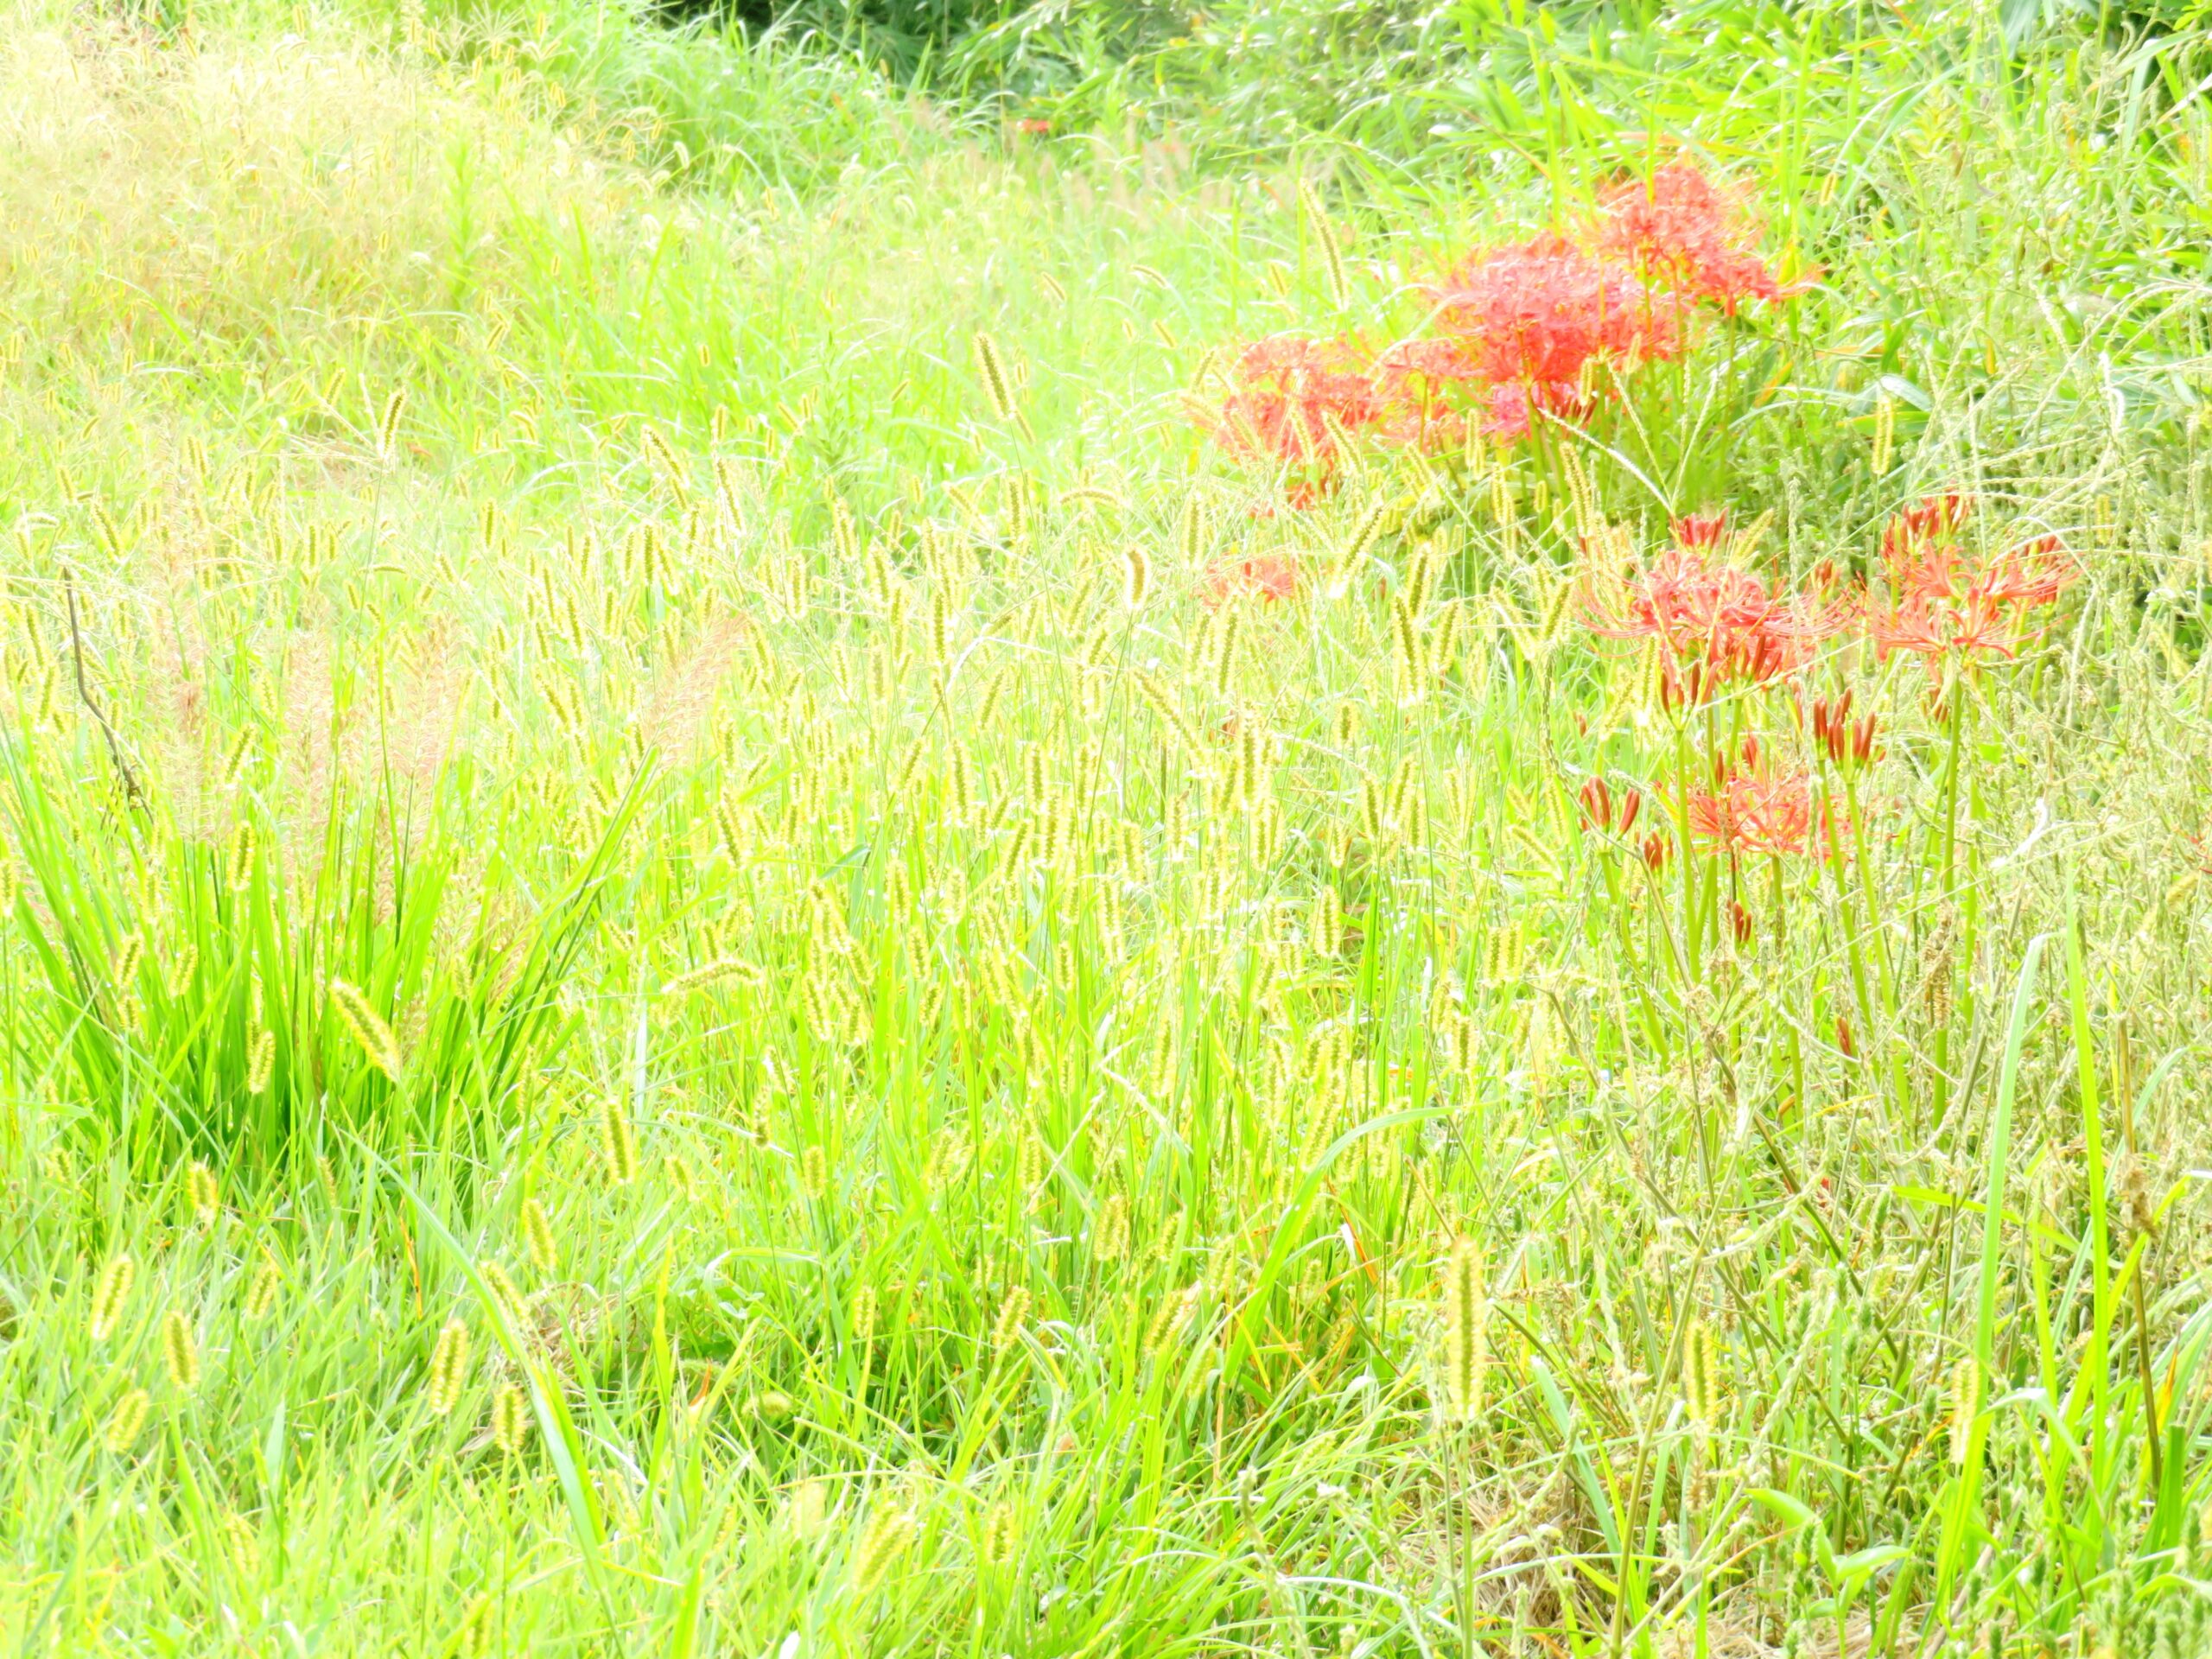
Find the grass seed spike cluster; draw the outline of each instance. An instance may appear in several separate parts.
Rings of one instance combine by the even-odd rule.
[[[198,244],[129,194],[0,269],[48,337],[22,342],[0,403],[12,429],[1,979],[10,1031],[0,1414],[10,1443],[0,1629],[27,1651],[756,1654],[2191,1655],[2205,1643],[2205,1236],[2192,1163],[2202,1110],[2206,449],[2201,424],[2140,391],[2194,336],[2190,298],[2083,341],[1992,282],[1929,327],[2005,327],[2023,365],[1956,388],[1870,329],[1888,238],[1770,250],[1752,170],[1616,146],[1578,176],[1501,173],[1490,237],[1416,238],[1309,178],[1266,190],[974,150],[914,124],[880,179],[720,203],[629,169],[643,117],[574,117],[549,42],[438,54],[419,16],[391,54],[287,46],[45,35],[6,63],[29,154],[70,181],[119,141],[263,238],[195,289],[187,338],[76,270],[194,270]],[[1948,246],[2041,183],[2009,172],[1961,185],[1942,132],[1905,152]],[[315,205],[345,257],[307,261],[261,193]],[[938,247],[981,220],[1008,249],[1014,285]],[[754,351],[780,331],[810,347],[770,394]],[[457,156],[502,157],[503,191],[480,194]],[[2114,162],[2058,146],[2091,190]]]

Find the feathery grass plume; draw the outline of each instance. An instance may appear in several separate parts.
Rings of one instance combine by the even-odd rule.
[[[233,894],[243,893],[251,884],[257,844],[257,831],[251,820],[241,820],[234,829],[230,842],[225,866],[226,887]]]
[[[993,413],[1000,421],[1014,422],[1019,416],[1014,382],[995,339],[987,333],[977,332],[973,337],[972,345],[976,367]]]
[[[1323,885],[1316,893],[1308,916],[1307,941],[1313,955],[1332,959],[1341,953],[1344,943],[1344,915],[1341,898],[1334,886]]]
[[[851,569],[861,563],[861,548],[856,524],[850,512],[842,499],[832,499],[830,504],[832,551],[841,569]]]
[[[488,1593],[479,1593],[468,1603],[450,1645],[459,1659],[478,1659],[489,1650],[493,1633],[493,1600]]]
[[[982,1564],[988,1567],[997,1567],[1013,1561],[1020,1553],[1022,1539],[1021,1509],[1017,1500],[1003,1497],[991,1503],[984,1513],[979,1531],[978,1553]]]
[[[1141,1344],[1144,1357],[1155,1359],[1195,1317],[1205,1292],[1203,1283],[1192,1285],[1162,1303],[1148,1325]]]
[[[1726,1403],[1726,1383],[1721,1370],[1717,1335],[1708,1322],[1694,1319],[1685,1334],[1681,1372],[1684,1402],[1692,1419],[1702,1427],[1709,1428],[1718,1424]]]
[[[1417,621],[1403,594],[1393,598],[1391,607],[1392,669],[1394,679],[1400,689],[1399,706],[1407,707],[1420,700],[1425,688],[1424,652]]]
[[[1955,1466],[1964,1468],[1970,1449],[1972,1427],[1980,1411],[1983,1382],[1980,1362],[1972,1355],[1961,1357],[1953,1369],[1950,1379],[1948,1433],[1949,1459]]]
[[[1379,495],[1370,500],[1357,517],[1332,564],[1331,576],[1325,590],[1330,600],[1343,599],[1357,578],[1360,566],[1387,528],[1391,509],[1389,500]]]
[[[479,1272],[499,1311],[511,1326],[520,1326],[524,1318],[526,1302],[512,1278],[500,1262],[488,1259],[480,1263]]]
[[[1322,254],[1331,302],[1340,311],[1349,306],[1351,296],[1344,259],[1338,238],[1320,200],[1319,194],[1309,181],[1300,180],[1299,196]]]
[[[819,1143],[804,1147],[798,1161],[798,1173],[800,1190],[806,1198],[817,1202],[826,1197],[829,1190],[830,1178],[826,1154]]]
[[[671,442],[657,427],[646,423],[641,429],[642,446],[650,460],[661,474],[665,485],[679,503],[689,499],[689,488],[685,466]]]
[[[1243,607],[1231,605],[1221,610],[1211,633],[1207,677],[1217,696],[1227,696],[1233,683],[1243,620]]]
[[[1443,1344],[1444,1404],[1446,1420],[1461,1425],[1471,1421],[1480,1410],[1484,1373],[1487,1362],[1486,1327],[1488,1313],[1480,1247],[1473,1238],[1463,1236],[1454,1240],[1446,1258],[1443,1289],[1444,1340]]]
[[[603,1102],[598,1116],[603,1169],[609,1182],[617,1186],[627,1185],[637,1177],[639,1159],[633,1131],[625,1108],[619,1096],[610,1094]]]
[[[994,1324],[989,1340],[990,1351],[995,1357],[1004,1354],[1020,1338],[1031,1301],[1030,1293],[1025,1288],[1016,1286],[1007,1292]]]
[[[396,459],[399,429],[405,412],[408,400],[408,391],[404,386],[396,389],[387,397],[376,423],[374,436],[376,452],[379,459],[389,464]]]
[[[527,1447],[532,1426],[528,1395],[521,1386],[512,1382],[502,1384],[494,1395],[492,1409],[491,1431],[494,1444],[509,1458],[518,1458]]]
[[[525,1198],[521,1209],[521,1229],[527,1255],[534,1270],[542,1275],[550,1275],[557,1270],[559,1254],[557,1243],[546,1212],[539,1200],[534,1196]]]
[[[172,998],[182,998],[192,987],[198,967],[199,953],[196,944],[186,943],[175,955],[164,968],[162,980],[164,988]]]
[[[1100,1265],[1114,1265],[1127,1257],[1130,1242],[1130,1224],[1128,1201],[1122,1194],[1116,1193],[1108,1196],[1098,1210],[1092,1233],[1091,1256]]]
[[[276,1043],[274,1031],[264,1030],[256,1033],[251,1039],[248,1052],[245,1083],[247,1093],[258,1096],[267,1090],[273,1077]]]
[[[143,1433],[150,1405],[150,1395],[145,1388],[133,1388],[121,1397],[111,1412],[103,1435],[103,1442],[108,1452],[119,1457],[128,1453]]]
[[[1132,543],[1124,547],[1122,557],[1122,603],[1125,609],[1133,612],[1141,609],[1150,591],[1152,578],[1151,558],[1141,546]]]
[[[88,1335],[94,1344],[105,1343],[114,1332],[135,1281],[136,1264],[132,1255],[124,1252],[110,1259],[94,1285],[88,1316]]]
[[[664,994],[681,995],[726,979],[737,979],[750,988],[757,988],[761,982],[760,972],[742,958],[731,956],[718,956],[664,982],[662,988]]]
[[[371,1064],[395,1084],[401,1079],[402,1061],[398,1041],[391,1027],[378,1014],[361,989],[346,980],[333,979],[329,985],[329,997],[347,1031]]]
[[[1563,474],[1573,527],[1579,537],[1586,540],[1595,537],[1604,527],[1604,518],[1596,495],[1594,485],[1579,457],[1571,449],[1563,448],[1559,454],[1559,463]]]
[[[429,1409],[434,1416],[445,1417],[455,1408],[466,1381],[468,1368],[470,1337],[466,1324],[458,1315],[447,1320],[434,1347],[428,1377],[427,1401]]]
[[[1882,396],[1876,401],[1875,424],[1872,445],[1872,470],[1877,479],[1887,474],[1892,458],[1895,438],[1895,403],[1888,396]]]
[[[1204,561],[1211,544],[1211,524],[1204,500],[1195,490],[1185,496],[1179,518],[1177,553],[1185,569],[1194,569]]]
[[[242,1311],[247,1321],[257,1324],[268,1318],[274,1311],[282,1286],[282,1270],[275,1257],[264,1249],[247,1291]]]
[[[219,1214],[220,1200],[218,1181],[212,1169],[203,1161],[194,1160],[187,1170],[185,1184],[187,1196],[196,1219],[201,1225],[211,1225]]]
[[[1195,757],[1202,752],[1202,745],[1198,734],[1177,708],[1167,688],[1154,674],[1141,669],[1134,677],[1134,683],[1140,696],[1170,729],[1186,753]]]
[[[887,1505],[871,1518],[855,1546],[852,1568],[853,1585],[859,1593],[868,1594],[882,1582],[918,1529],[916,1519],[909,1509]]]
[[[141,934],[134,931],[124,935],[118,943],[109,964],[111,982],[119,990],[127,994],[133,985],[143,958],[143,941]]]
[[[183,1313],[173,1309],[164,1316],[160,1338],[165,1369],[171,1385],[180,1392],[188,1394],[195,1390],[200,1379],[200,1361],[191,1325]]]

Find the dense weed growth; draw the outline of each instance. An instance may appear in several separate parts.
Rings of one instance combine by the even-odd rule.
[[[246,13],[179,34],[25,16],[5,51],[8,554],[1,809],[8,1248],[0,1256],[1,1631],[48,1652],[2192,1655],[2207,1639],[2204,1109],[2207,447],[2193,231],[2206,206],[2202,116],[2139,100],[2145,62],[2093,44],[2043,67],[1915,79],[1877,42],[1855,70],[1761,43],[1745,83],[1797,89],[1799,119],[1764,156],[1581,109],[1542,168],[1503,156],[1414,202],[1355,166],[1255,178],[1152,147],[963,128],[838,64],[669,41],[724,156],[654,105],[603,103],[614,37],[410,12],[385,39],[326,16],[282,39]],[[842,162],[788,124],[749,148],[733,108],[772,124],[779,95],[862,143]]]

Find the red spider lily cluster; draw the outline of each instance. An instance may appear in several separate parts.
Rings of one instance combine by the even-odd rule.
[[[2082,573],[2079,563],[2055,536],[2039,536],[1992,555],[1970,549],[1964,535],[1976,512],[1973,498],[1956,493],[1929,497],[1902,511],[1885,530],[1880,549],[1888,597],[1870,610],[1863,594],[1824,562],[1804,588],[1787,593],[1732,561],[1741,547],[1724,512],[1677,519],[1667,550],[1617,578],[1587,576],[1582,594],[1586,625],[1600,638],[1655,642],[1660,653],[1662,700],[1671,709],[1704,706],[1731,688],[1789,683],[1802,728],[1808,724],[1814,753],[1847,778],[1869,766],[1878,753],[1875,715],[1854,715],[1853,690],[1806,702],[1793,683],[1822,644],[1864,624],[1881,655],[1904,651],[1920,655],[1938,683],[1951,663],[1969,668],[1984,657],[2013,658],[2035,625],[2032,613],[2054,601]],[[1841,849],[1850,818],[1805,770],[1771,767],[1749,739],[1738,757],[1724,752],[1712,759],[1709,785],[1686,797],[1690,835],[1733,858],[1746,853],[1824,858]],[[1584,812],[1603,829],[1602,795],[1585,788]]]
[[[1593,776],[1586,781],[1578,796],[1587,823],[1601,833],[1625,837],[1630,834],[1640,813],[1643,799],[1640,792],[1630,790],[1616,803],[1610,786],[1602,777]]]
[[[1672,546],[1629,575],[1624,588],[1610,593],[1586,588],[1584,601],[1590,627],[1603,638],[1656,640],[1661,648],[1662,693],[1670,704],[1705,702],[1733,684],[1761,684],[1794,673],[1809,661],[1821,642],[1846,630],[1859,613],[1859,599],[1827,569],[1806,594],[1778,594],[1760,576],[1727,563],[1725,554],[1730,539],[1727,515],[1717,512],[1676,520]]]
[[[1259,554],[1224,559],[1208,569],[1200,583],[1205,601],[1210,608],[1235,598],[1249,598],[1268,602],[1287,601],[1295,596],[1300,582],[1300,568],[1292,556],[1278,554]]]
[[[1815,698],[1811,706],[1810,721],[1815,743],[1827,753],[1832,765],[1840,767],[1864,767],[1875,757],[1876,717],[1869,713],[1853,723],[1850,715],[1854,694],[1848,687],[1835,699]]]
[[[1598,217],[1574,237],[1554,234],[1477,251],[1428,288],[1429,329],[1372,356],[1355,340],[1277,336],[1247,346],[1229,372],[1230,389],[1218,408],[1205,411],[1202,423],[1232,453],[1294,473],[1294,499],[1305,505],[1327,493],[1352,434],[1431,450],[1462,442],[1471,419],[1497,442],[1519,442],[1542,419],[1585,419],[1602,397],[1600,369],[1610,370],[1613,385],[1641,364],[1677,357],[1687,346],[1692,307],[1708,302],[1732,317],[1751,301],[1777,302],[1791,295],[1754,251],[1758,227],[1739,204],[1691,167],[1674,164],[1606,191]]]
[[[1969,553],[1961,534],[1975,507],[1971,497],[1954,493],[1929,499],[1898,515],[1885,530],[1881,550],[1892,591],[1891,605],[1872,618],[1869,629],[1882,656],[1901,651],[1921,656],[1933,681],[1940,679],[1948,661],[1969,665],[1984,658],[2013,658],[2029,628],[2029,613],[2052,601],[2081,573],[2078,563],[2054,535],[2036,537],[1993,556]]]
[[[1824,812],[1808,773],[1797,770],[1773,772],[1763,765],[1756,740],[1746,739],[1740,764],[1721,756],[1715,762],[1713,788],[1692,794],[1688,804],[1691,833],[1733,855],[1745,852],[1777,855],[1828,856],[1829,836],[1842,829],[1833,822],[1833,806]]]
[[[1367,364],[1351,343],[1280,336],[1248,346],[1230,369],[1230,391],[1210,424],[1215,438],[1231,452],[1249,459],[1266,461],[1306,475],[1306,487],[1316,493],[1333,477],[1353,433],[1376,423],[1387,408]]]
[[[1598,248],[1628,265],[1652,289],[1713,303],[1732,315],[1748,301],[1779,302],[1801,285],[1784,286],[1752,250],[1758,226],[1738,201],[1726,194],[1694,168],[1677,164],[1659,168],[1648,181],[1624,182],[1605,194],[1605,215],[1595,238]]]

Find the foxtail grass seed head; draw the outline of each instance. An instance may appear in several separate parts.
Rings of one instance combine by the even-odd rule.
[[[609,1095],[603,1103],[599,1116],[602,1166],[608,1182],[618,1186],[627,1185],[636,1179],[639,1162],[634,1134],[626,1109],[619,1096]]]
[[[1487,1362],[1486,1329],[1488,1311],[1480,1248],[1474,1239],[1464,1237],[1454,1240],[1446,1256],[1443,1290],[1443,1407],[1446,1421],[1463,1424],[1471,1421],[1480,1411],[1483,1376]]]
[[[539,1200],[534,1196],[525,1199],[521,1210],[521,1227],[527,1255],[534,1270],[542,1276],[550,1276],[558,1269],[559,1255],[557,1242],[546,1212]]]
[[[1328,596],[1333,600],[1344,598],[1358,577],[1359,569],[1386,528],[1390,512],[1390,502],[1378,494],[1363,508],[1337,553],[1327,589]]]
[[[1196,569],[1204,560],[1211,543],[1211,530],[1207,511],[1203,499],[1195,491],[1185,497],[1178,521],[1178,556],[1185,570]]]
[[[1964,1468],[1970,1452],[1972,1428],[1980,1413],[1982,1389],[1982,1373],[1977,1358],[1967,1355],[1955,1364],[1950,1379],[1948,1439],[1950,1460],[1955,1466]]]
[[[188,1167],[185,1184],[187,1197],[197,1221],[203,1226],[212,1225],[220,1212],[220,1195],[216,1176],[205,1162],[195,1160]]]
[[[995,339],[988,333],[977,333],[973,338],[973,350],[978,373],[993,414],[1002,422],[1012,422],[1017,414],[1014,382]]]
[[[461,1659],[479,1659],[490,1650],[494,1633],[494,1601],[488,1593],[479,1593],[468,1603],[451,1644],[452,1650]]]
[[[1878,479],[1888,473],[1892,456],[1895,437],[1895,403],[1886,396],[1877,400],[1871,469]]]
[[[1323,207],[1318,192],[1309,181],[1300,181],[1299,187],[1300,198],[1319,250],[1332,305],[1340,312],[1350,304],[1351,295],[1344,257],[1335,230]]]
[[[143,936],[135,931],[125,934],[118,943],[110,963],[110,979],[118,991],[127,995],[132,988],[143,959],[144,948]]]
[[[990,1338],[990,1348],[994,1356],[1003,1354],[1019,1341],[1030,1306],[1030,1294],[1024,1288],[1016,1286],[1007,1292],[994,1324]]]
[[[165,1314],[162,1327],[161,1344],[165,1370],[173,1389],[188,1395],[196,1390],[200,1378],[200,1360],[191,1325],[182,1312],[173,1310]]]
[[[510,1326],[518,1326],[522,1323],[526,1309],[526,1302],[512,1278],[500,1262],[487,1259],[480,1264],[479,1270],[490,1299],[496,1306],[496,1310]]]
[[[1152,567],[1150,556],[1141,546],[1132,543],[1125,547],[1122,557],[1122,601],[1125,609],[1134,613],[1143,607],[1150,590],[1152,581]]]
[[[241,820],[234,829],[230,842],[225,864],[225,876],[226,889],[234,895],[245,893],[251,883],[257,845],[257,830],[251,820]]]
[[[263,1030],[252,1037],[248,1052],[245,1083],[248,1094],[257,1096],[267,1091],[272,1081],[276,1052],[276,1033],[272,1031]]]
[[[978,1545],[981,1561],[987,1567],[1001,1567],[1014,1560],[1020,1553],[1022,1541],[1021,1509],[1016,1501],[1004,1497],[992,1503],[985,1511],[979,1531]]]
[[[392,1029],[373,1008],[364,992],[348,981],[333,978],[329,986],[330,1000],[346,1029],[372,1066],[395,1084],[400,1080],[403,1063],[398,1041]]]
[[[852,1569],[855,1589],[864,1595],[882,1583],[918,1530],[915,1518],[910,1510],[887,1505],[871,1518],[856,1544]]]
[[[275,1258],[264,1252],[250,1283],[243,1307],[244,1315],[249,1322],[258,1323],[265,1319],[274,1312],[282,1286],[282,1271]]]
[[[1128,1201],[1123,1195],[1116,1193],[1109,1196],[1100,1206],[1093,1228],[1091,1255],[1103,1267],[1121,1262],[1128,1254],[1130,1240],[1130,1229]]]
[[[467,1324],[457,1315],[447,1320],[433,1349],[428,1379],[427,1404],[432,1415],[442,1418],[454,1410],[467,1380],[470,1340]]]
[[[1710,1428],[1719,1423],[1726,1404],[1726,1387],[1716,1332],[1707,1322],[1694,1319],[1686,1333],[1682,1359],[1682,1383],[1685,1404],[1691,1418],[1701,1427]]]
[[[150,1395],[144,1388],[134,1388],[121,1397],[111,1412],[103,1434],[103,1440],[107,1451],[117,1457],[126,1455],[135,1445],[143,1430],[150,1405]]]
[[[104,1268],[94,1286],[88,1318],[88,1335],[94,1344],[105,1343],[113,1335],[135,1281],[136,1264],[131,1255],[124,1252],[111,1258]]]
[[[403,386],[391,391],[385,399],[377,421],[374,435],[376,451],[379,459],[389,464],[397,459],[399,432],[407,406],[408,396],[406,389]]]
[[[509,1382],[501,1385],[493,1398],[491,1428],[493,1441],[508,1458],[518,1458],[526,1448],[531,1430],[531,1413],[526,1391],[518,1383]]]

